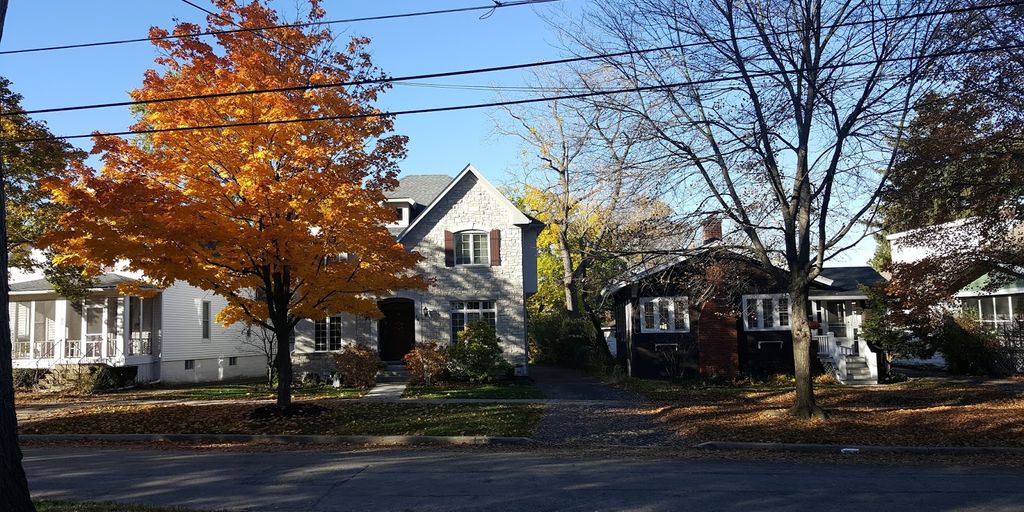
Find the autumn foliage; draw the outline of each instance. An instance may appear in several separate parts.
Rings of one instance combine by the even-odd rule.
[[[342,313],[377,316],[376,298],[398,289],[423,287],[425,282],[410,271],[420,257],[405,250],[383,226],[394,214],[382,205],[385,190],[396,185],[397,160],[405,156],[405,137],[392,134],[393,118],[378,115],[373,103],[387,84],[370,84],[148,103],[140,111],[133,130],[150,133],[131,139],[96,135],[94,151],[104,162],[99,170],[75,164],[71,180],[49,182],[55,200],[68,208],[59,229],[47,238],[65,263],[97,267],[123,261],[160,287],[179,280],[226,297],[229,305],[217,317],[224,324],[246,320],[271,328],[279,340],[278,365],[283,390],[278,403],[287,406],[291,372],[287,337],[298,320]],[[154,27],[151,36],[174,34],[181,38],[153,41],[160,51],[157,69],[147,70],[142,87],[129,93],[134,100],[153,101],[164,98],[370,80],[384,76],[371,62],[366,39],[352,38],[341,52],[333,49],[334,34],[320,26],[220,33],[212,41],[192,35],[204,30],[222,31],[283,24],[277,13],[261,1],[240,5],[234,0],[217,0],[218,14],[207,17],[208,28],[180,22],[170,31]],[[316,0],[310,0],[307,23],[321,20],[325,14]],[[318,118],[345,115],[341,120],[263,124],[272,121]],[[238,125],[213,129],[158,130],[225,124]]]

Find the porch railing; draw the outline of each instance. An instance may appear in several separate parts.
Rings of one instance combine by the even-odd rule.
[[[153,335],[149,333],[138,333],[130,339],[126,351],[121,348],[122,337],[116,335],[98,336],[82,339],[16,340],[12,340],[12,358],[19,360],[44,360],[63,359],[70,360],[93,359],[114,359],[128,355],[151,355],[153,351]]]
[[[153,353],[152,338],[152,333],[132,333],[129,343],[128,350],[128,355],[150,355]]]
[[[848,346],[841,344],[831,332],[824,335],[817,335],[813,337],[817,343],[818,355],[832,357],[847,355],[857,355],[856,346]]]

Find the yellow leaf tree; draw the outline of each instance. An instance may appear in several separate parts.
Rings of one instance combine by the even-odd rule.
[[[379,315],[375,299],[394,290],[426,286],[412,270],[420,257],[405,250],[383,226],[394,214],[383,206],[383,191],[396,185],[397,160],[404,156],[406,138],[392,134],[393,119],[378,114],[372,104],[386,85],[372,84],[145,104],[132,130],[151,132],[132,140],[98,135],[93,139],[104,164],[98,171],[79,164],[71,169],[71,179],[49,183],[54,199],[68,208],[59,230],[47,236],[63,263],[96,267],[122,261],[159,287],[180,280],[225,297],[229,305],[216,318],[225,325],[246,320],[273,331],[277,341],[278,407],[290,406],[292,371],[288,343],[295,324],[303,318],[317,319],[342,312],[367,316]],[[234,30],[282,24],[278,14],[262,1],[240,5],[234,0],[217,0],[218,13],[207,17],[208,30],[221,31],[210,44],[197,36],[201,26],[179,22],[172,30],[179,38],[153,41],[161,51],[157,69],[146,71],[142,87],[129,93],[135,100],[144,100],[364,80],[384,76],[371,62],[366,39],[353,38],[341,52],[332,49],[334,35],[316,25],[261,31]],[[336,121],[265,124],[261,122],[327,116],[362,116]],[[320,21],[325,14],[316,0],[310,0],[308,22]],[[208,125],[245,124],[226,128],[165,131],[161,129]],[[153,37],[169,34],[163,29],[153,28]]]

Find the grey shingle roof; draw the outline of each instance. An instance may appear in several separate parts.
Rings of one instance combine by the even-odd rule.
[[[37,279],[33,280],[10,284],[10,291],[15,292],[45,292],[54,291],[52,286],[46,279]],[[113,288],[122,283],[134,282],[134,279],[113,273],[107,273],[94,278],[91,288],[99,288],[106,289]]]
[[[411,175],[400,178],[400,185],[395,189],[385,193],[385,196],[390,199],[408,198],[423,206],[429,205],[451,182],[453,178],[447,175]]]
[[[821,295],[844,295],[859,296],[864,294],[859,287],[860,285],[871,286],[884,282],[885,278],[869,266],[859,266],[857,267],[833,267],[823,269],[821,276],[833,280],[832,285],[824,285],[820,283],[815,283],[810,292],[810,296]]]

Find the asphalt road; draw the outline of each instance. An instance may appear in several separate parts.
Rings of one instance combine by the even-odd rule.
[[[256,452],[242,451],[29,447],[24,459],[35,498],[86,501],[112,501],[187,507],[202,510],[346,511],[465,510],[508,511],[765,511],[814,510],[872,512],[888,511],[1024,511],[1024,468],[943,467],[722,461],[570,456],[556,452],[455,451],[436,449],[411,449],[350,452],[296,451]]]

